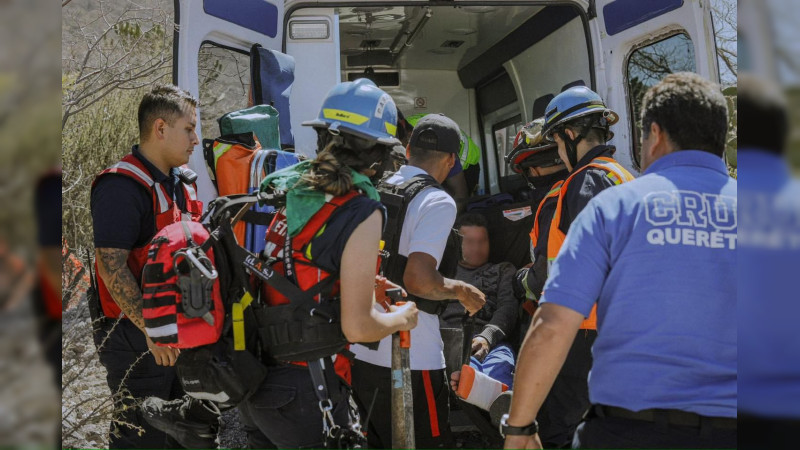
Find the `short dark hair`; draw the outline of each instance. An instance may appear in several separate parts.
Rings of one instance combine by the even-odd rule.
[[[457,221],[456,229],[459,229],[465,226],[473,226],[482,227],[488,231],[488,222],[486,218],[482,215],[477,213],[466,213],[461,215]]]
[[[164,120],[171,125],[186,112],[187,106],[196,107],[198,103],[197,99],[188,92],[173,85],[156,85],[147,93],[143,97],[139,105],[138,112],[138,120],[140,140],[144,140],[148,136],[155,121],[160,118]]]
[[[781,155],[785,152],[789,129],[789,123],[785,96],[778,86],[765,80],[746,74],[740,74],[738,81],[738,98],[737,102],[738,110],[738,118],[737,140],[739,148],[750,148],[769,152]]]
[[[661,82],[649,89],[643,97],[642,106],[642,117],[643,137],[648,138],[652,123],[656,123],[665,131],[680,150],[701,150],[720,156],[724,154],[728,125],[728,114],[726,101],[718,85],[709,81],[694,73],[683,72],[668,75]]]
[[[411,145],[408,146],[409,162],[418,163],[424,163],[437,162],[443,160],[451,155],[451,153],[443,152],[435,150],[429,150]]]

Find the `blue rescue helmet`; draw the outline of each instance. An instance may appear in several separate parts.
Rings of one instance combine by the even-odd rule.
[[[362,78],[351,82],[342,82],[333,87],[327,94],[317,119],[310,121],[303,122],[302,125],[326,130],[335,135],[342,133],[351,135],[387,146],[401,145],[396,136],[397,130],[397,108],[395,103],[389,95],[379,88],[370,79]]]
[[[551,140],[554,132],[563,125],[583,117],[597,115],[597,121],[591,127],[607,129],[619,121],[619,117],[617,113],[607,107],[600,95],[585,86],[577,86],[564,91],[552,99],[546,108],[544,117],[545,123],[542,132],[546,139]],[[609,131],[609,141],[613,135]]]

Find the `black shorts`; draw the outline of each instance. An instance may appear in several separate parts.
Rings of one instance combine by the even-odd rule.
[[[415,448],[453,448],[454,442],[449,425],[449,387],[444,369],[427,371],[411,371],[414,413]],[[362,424],[366,428],[369,447],[374,448],[391,448],[392,435],[391,416],[391,369],[355,360],[352,369],[352,386],[355,400],[359,407]],[[365,423],[369,415],[369,423]]]

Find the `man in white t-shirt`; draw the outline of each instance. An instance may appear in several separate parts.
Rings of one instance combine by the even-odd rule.
[[[448,422],[449,404],[449,392],[445,372],[445,362],[438,318],[436,314],[424,312],[423,304],[446,305],[445,300],[458,299],[470,314],[474,314],[486,304],[484,294],[473,286],[462,281],[446,278],[438,272],[447,241],[456,217],[455,201],[439,186],[456,162],[460,144],[459,128],[451,119],[439,114],[430,114],[419,121],[413,131],[407,149],[408,165],[403,166],[383,183],[400,186],[415,178],[434,178],[407,205],[399,238],[398,255],[408,258],[400,280],[409,295],[409,299],[417,301],[420,310],[417,327],[411,330],[411,346],[410,353],[414,410],[415,443],[418,448],[448,448],[454,445]],[[391,448],[391,336],[381,341],[376,351],[361,345],[355,345],[350,348],[356,356],[352,370],[353,391],[364,418],[368,416],[368,441],[371,448]]]

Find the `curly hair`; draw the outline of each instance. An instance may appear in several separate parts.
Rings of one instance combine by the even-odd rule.
[[[301,181],[318,190],[336,196],[344,195],[352,189],[353,183],[350,167],[340,161],[335,152],[335,143],[332,141],[327,144],[323,150],[319,152],[314,160],[310,164],[310,170],[301,177]]]
[[[668,75],[659,83],[648,90],[642,101],[642,122],[644,139],[648,137],[652,123],[657,123],[669,136],[679,150],[701,150],[720,156],[724,154],[728,123],[728,114],[726,101],[720,90],[719,86],[693,73],[683,72]]]

